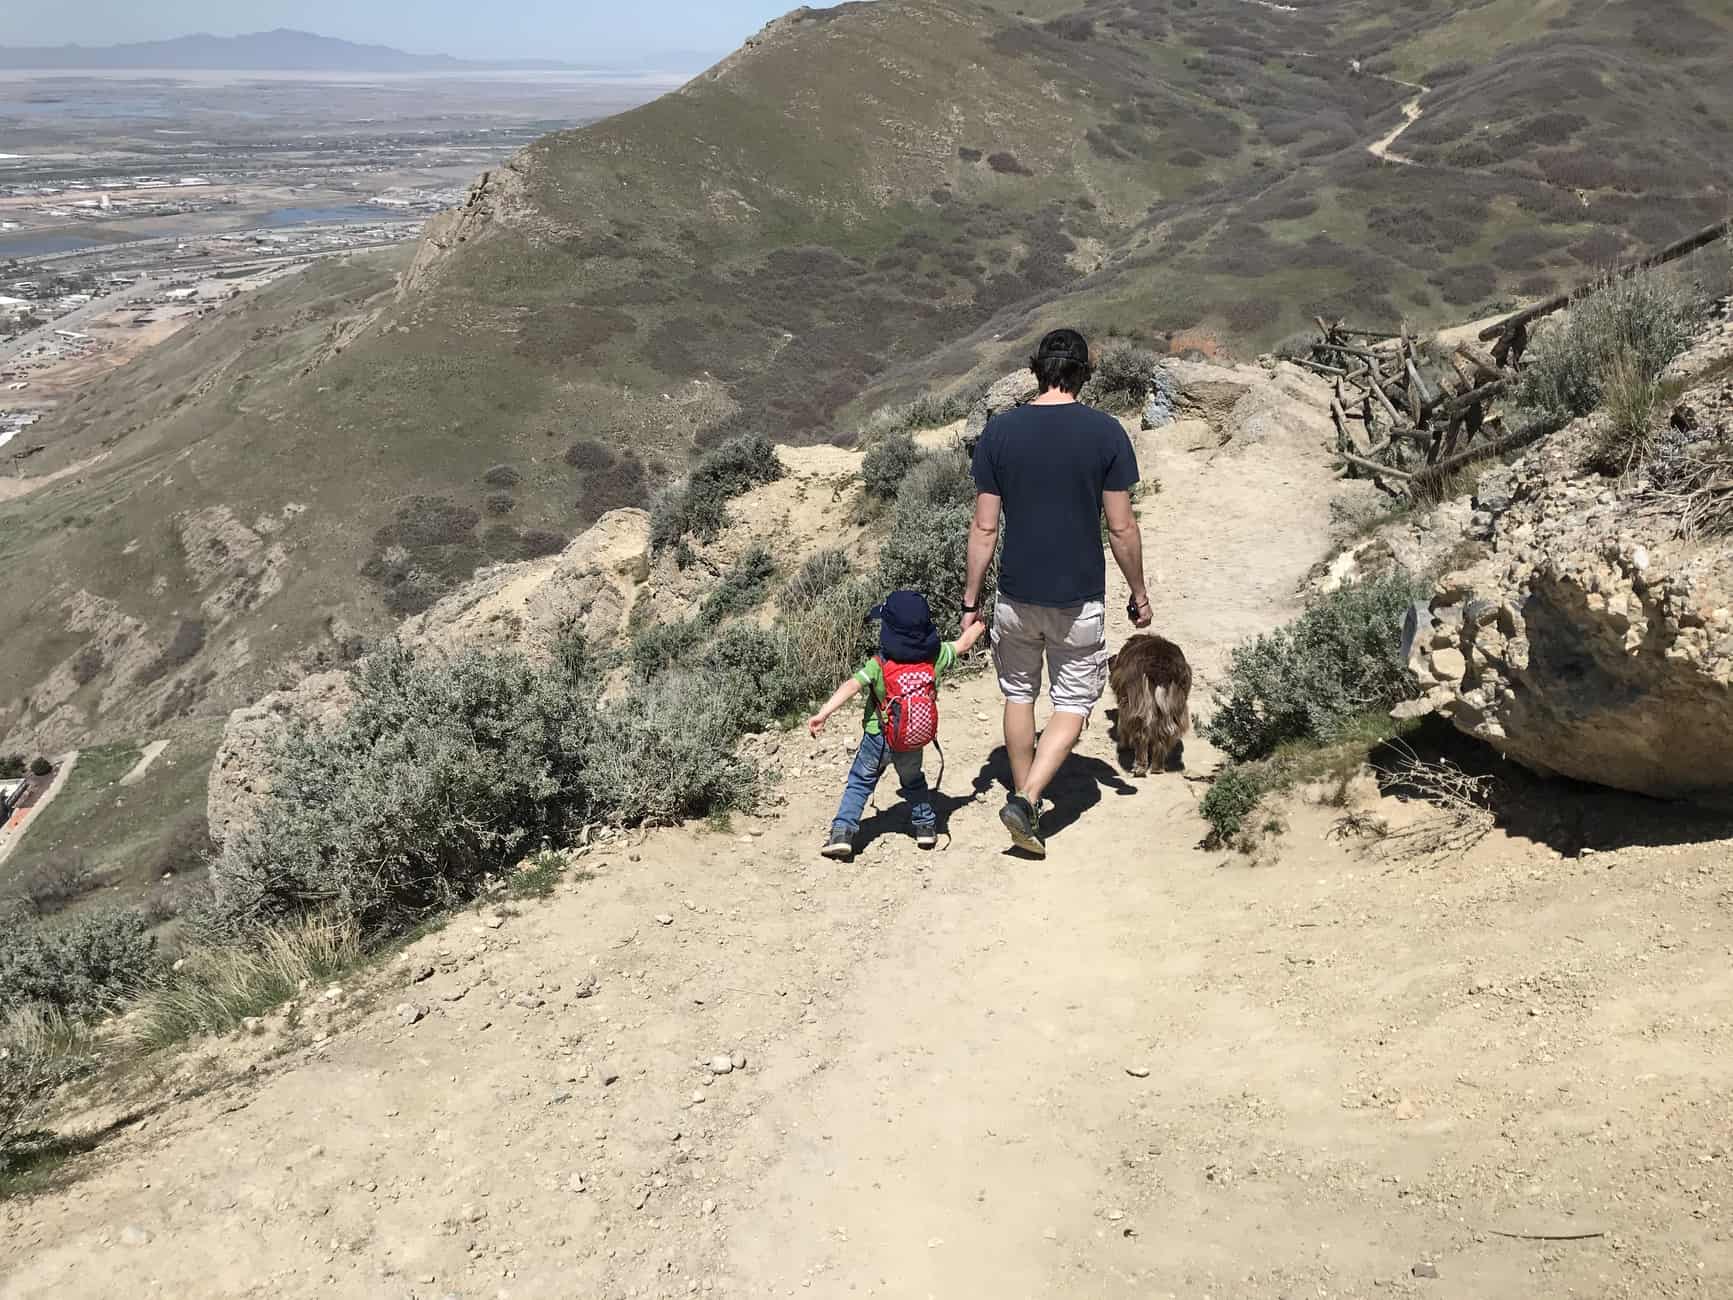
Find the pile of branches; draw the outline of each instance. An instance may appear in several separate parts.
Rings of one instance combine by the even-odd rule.
[[[1372,477],[1389,491],[1414,499],[1437,499],[1458,469],[1518,450],[1556,431],[1564,421],[1554,418],[1510,430],[1494,404],[1516,385],[1534,324],[1606,285],[1679,259],[1733,233],[1732,217],[1650,255],[1485,327],[1474,342],[1464,341],[1447,350],[1417,344],[1406,330],[1392,334],[1314,318],[1319,334],[1295,363],[1333,382],[1332,411],[1338,437],[1334,456],[1343,475]],[[1720,523],[1730,511],[1720,479],[1712,475],[1687,490],[1698,494],[1691,509],[1695,528]]]
[[[1699,423],[1695,410],[1681,405],[1657,443],[1643,472],[1649,486],[1642,494],[1645,509],[1672,519],[1678,537],[1692,539],[1733,535],[1733,441],[1727,428]]]
[[[1440,361],[1405,331],[1393,333],[1362,329],[1317,318],[1318,336],[1297,363],[1333,382],[1332,413],[1337,433],[1336,458],[1346,476],[1369,476],[1410,495],[1423,471],[1445,474],[1480,441],[1491,443],[1504,437],[1503,418],[1489,407],[1515,380],[1514,359],[1521,354],[1514,346],[1503,352],[1510,365],[1464,341]]]

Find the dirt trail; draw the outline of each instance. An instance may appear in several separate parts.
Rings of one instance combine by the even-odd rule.
[[[1377,159],[1401,165],[1413,165],[1413,159],[1394,152],[1393,146],[1424,114],[1422,101],[1427,91],[1427,87],[1415,87],[1421,92],[1403,106],[1403,121],[1384,136],[1368,145],[1368,152]]]
[[[406,988],[354,1012],[312,990],[297,1028],[215,1046],[197,1096],[142,1119],[72,1191],[0,1205],[0,1296],[540,1297],[811,1296],[1131,1298],[1709,1296],[1730,1294],[1733,937],[1722,849],[1640,847],[1567,861],[1541,843],[1494,836],[1468,860],[1420,869],[1374,863],[1327,839],[1331,813],[1300,808],[1278,866],[1197,851],[1196,786],[1173,774],[1134,784],[1117,774],[1101,719],[1056,791],[1051,858],[1037,865],[1008,856],[997,818],[995,694],[984,677],[946,694],[948,845],[921,856],[894,808],[871,819],[855,865],[824,864],[814,851],[835,804],[849,739],[774,741],[788,803],[780,815],[727,832],[674,831],[584,858],[586,877],[495,925],[468,913],[413,948],[400,969]],[[1330,540],[1327,423],[1297,379],[1270,399],[1285,410],[1214,451],[1196,424],[1147,438],[1144,470],[1163,485],[1141,508],[1159,628],[1185,643],[1206,690],[1232,643],[1293,613],[1296,587]],[[1574,1243],[1519,1240],[1499,1233],[1603,1232]],[[713,1078],[703,1063],[738,1051],[746,1066]],[[408,1026],[391,1009],[403,999],[430,1013]]]

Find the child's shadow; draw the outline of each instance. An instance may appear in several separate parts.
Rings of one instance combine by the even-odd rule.
[[[895,795],[896,781],[894,771],[886,774],[883,787],[892,792],[892,800],[863,821],[856,839],[857,856],[882,835],[912,835],[913,830],[908,804]],[[973,792],[965,797],[945,793],[939,790],[930,790],[929,800],[936,814],[937,830],[941,840],[948,836],[951,817],[960,808],[974,801],[976,796]],[[874,802],[880,798],[875,791]]]

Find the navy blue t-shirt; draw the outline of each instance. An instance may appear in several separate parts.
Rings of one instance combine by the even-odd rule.
[[[978,490],[1002,498],[1004,541],[998,589],[1015,602],[1063,609],[1105,597],[1106,575],[1100,521],[1104,491],[1130,491],[1140,479],[1134,449],[1120,422],[1105,413],[1080,403],[1044,405],[1026,404],[996,415],[987,424],[974,454],[973,475]]]

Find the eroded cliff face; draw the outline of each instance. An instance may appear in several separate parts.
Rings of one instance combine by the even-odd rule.
[[[1687,540],[1641,478],[1618,483],[1581,470],[1580,441],[1566,432],[1514,465],[1487,474],[1477,492],[1470,536],[1489,545],[1490,559],[1443,579],[1428,606],[1414,611],[1408,631],[1411,668],[1429,690],[1425,704],[1464,730],[1535,770],[1663,798],[1733,799],[1733,540]]]

